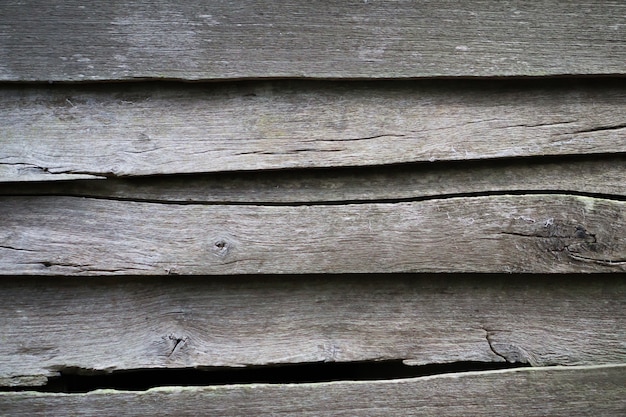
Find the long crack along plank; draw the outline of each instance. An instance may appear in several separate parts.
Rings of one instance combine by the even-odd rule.
[[[510,415],[523,416],[549,415],[567,417],[597,415],[620,416],[626,414],[626,365],[586,367],[561,367],[454,374],[394,381],[344,382],[314,384],[270,385],[259,384],[209,387],[170,387],[153,389],[143,392],[130,392],[102,390],[84,394],[47,394],[27,392],[14,392],[0,393],[0,411],[6,414],[40,416],[61,413],[100,416],[155,415],[197,416],[200,409],[203,414],[227,416],[253,415],[342,416],[357,414],[361,416],[463,416],[471,415],[494,416]]]
[[[438,1],[350,1],[334,2],[292,0],[279,3],[267,0],[211,1],[112,1],[102,2],[30,0],[4,1],[0,22],[0,81],[72,81],[152,78],[193,80],[292,77],[325,78],[403,78],[453,76],[530,76],[612,74],[626,74],[626,30],[623,25],[626,5],[618,0],[528,2],[520,0],[505,2],[474,0],[444,4]]]
[[[626,201],[570,195],[491,196],[446,198],[412,202],[293,206],[169,204],[67,197],[7,197],[0,200],[0,269],[2,274],[82,275],[120,274],[205,274],[435,272],[626,272]]]
[[[544,192],[602,196],[626,200],[626,153],[613,155],[522,159],[492,161],[487,164],[483,161],[465,161],[402,165],[319,170],[263,171],[200,174],[192,176],[182,175],[118,178],[97,181],[89,180],[23,182],[0,183],[0,196],[73,196],[170,203],[237,204],[329,204],[438,198],[454,196],[496,193],[535,193]]]
[[[357,83],[286,81],[191,85],[187,84],[151,84],[68,86],[31,86],[5,85],[0,92],[0,181],[23,181],[85,178],[292,168],[363,166],[444,160],[451,161],[555,155],[609,154],[626,152],[626,83],[614,79],[610,82],[598,81],[502,82],[417,81]]]
[[[460,362],[525,363],[536,366],[626,363],[626,279],[622,276],[525,276],[513,278],[509,275],[490,276],[384,275],[225,277],[104,277],[91,279],[31,277],[4,278],[1,293],[11,303],[1,303],[0,385],[17,386],[42,385],[60,371],[75,369],[87,372],[151,369],[387,360],[403,360],[411,366]]]

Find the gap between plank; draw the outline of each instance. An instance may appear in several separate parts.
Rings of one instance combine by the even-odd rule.
[[[474,362],[468,361],[414,366],[405,364],[402,360],[347,362],[328,362],[293,364],[270,365],[236,368],[189,368],[120,370],[107,373],[102,371],[74,368],[60,369],[59,376],[50,378],[47,384],[40,387],[1,387],[0,392],[27,391],[63,393],[71,394],[85,393],[100,389],[110,389],[122,391],[143,391],[161,387],[239,385],[260,384],[301,384],[354,381],[376,381],[397,380],[442,375],[512,369],[532,366],[526,363],[516,362]]]

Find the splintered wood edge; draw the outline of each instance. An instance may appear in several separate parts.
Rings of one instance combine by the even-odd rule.
[[[28,411],[29,416],[47,415],[55,410],[81,415],[174,414],[178,416],[197,415],[198,410],[227,416],[240,415],[273,415],[280,413],[323,416],[344,415],[348,409],[365,416],[382,415],[438,415],[450,416],[471,415],[501,415],[504,408],[508,414],[526,416],[549,413],[553,415],[586,416],[591,414],[622,415],[626,409],[626,364],[603,366],[531,368],[497,371],[470,372],[401,380],[379,381],[348,381],[312,384],[260,384],[199,387],[160,387],[141,392],[101,390],[83,394],[65,394],[26,392],[0,392],[0,411],[15,413]]]
[[[31,0],[28,8],[16,1],[4,1],[0,24],[4,28],[0,53],[0,81],[83,81],[159,79],[204,80],[258,78],[382,78],[586,75],[626,74],[626,35],[621,26],[625,10],[622,1],[598,1],[488,2],[475,0],[459,2],[448,8],[437,2],[338,2],[331,5],[295,0],[285,1],[278,7],[271,1],[204,2],[196,1],[137,1],[130,5],[122,0],[86,3],[76,0],[55,4],[42,0]]]

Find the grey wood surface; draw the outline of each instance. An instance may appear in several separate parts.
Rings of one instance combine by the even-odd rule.
[[[626,5],[620,0],[524,1],[495,2],[486,0],[446,1],[347,1],[337,2],[293,0],[278,3],[267,0],[210,1],[153,1],[147,0],[98,2],[34,0],[4,0],[0,17],[0,81],[72,81],[153,78],[197,80],[272,77],[373,78],[462,76],[531,76],[591,74],[624,74],[626,70]]]
[[[558,155],[626,153],[626,80],[612,79],[607,81],[554,80],[518,82],[463,81],[327,82],[283,81],[216,84],[114,84],[82,86],[38,86],[4,85],[0,92],[0,181],[17,181],[139,175],[209,172],[290,168],[361,166],[442,160],[463,160]]]
[[[579,276],[512,275],[388,275],[225,277],[119,277],[86,279],[31,277],[3,278],[0,293],[7,302],[0,304],[0,385],[40,385],[59,371],[76,368],[85,372],[136,369],[175,368],[385,360],[402,360],[413,366],[464,361],[528,363],[535,366],[626,363],[626,277],[622,275]]]
[[[565,157],[561,158],[521,158],[496,161],[463,161],[352,168],[313,170],[300,169],[291,170],[214,173],[190,176],[186,175],[157,176],[87,180],[0,183],[0,196],[71,196],[174,203],[196,202],[207,204],[320,204],[421,199],[476,195],[494,193],[534,193],[543,192],[600,195],[620,199],[626,199],[626,153],[613,155]]]
[[[528,194],[445,198],[411,202],[289,206],[172,204],[73,197],[6,197],[0,200],[0,274],[89,275],[112,274],[164,274],[349,273],[406,272],[626,272],[626,201],[571,195]]]
[[[64,414],[87,416],[161,415],[184,416],[210,415],[231,416],[272,416],[279,415],[312,416],[463,416],[471,415],[492,416],[512,415],[519,416],[623,416],[626,412],[626,365],[605,367],[562,367],[454,374],[393,381],[348,382],[282,385],[243,385],[193,388],[176,387],[154,389],[143,392],[130,392],[103,390],[85,394],[46,394],[27,392],[0,393],[0,411],[7,415],[23,415],[38,416]]]

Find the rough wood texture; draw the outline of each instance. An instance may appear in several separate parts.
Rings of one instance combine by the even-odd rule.
[[[200,274],[400,272],[604,272],[626,271],[626,202],[588,197],[560,195],[528,195],[438,199],[405,203],[373,203],[342,205],[283,206],[184,205],[62,197],[8,197],[0,200],[0,265],[2,274],[98,275],[103,274]]]
[[[89,275],[112,274],[164,274],[345,273],[408,272],[626,272],[626,201],[563,195],[524,195],[434,199],[416,202],[289,206],[168,204],[66,197],[7,197],[0,200],[0,274]]]
[[[374,78],[457,76],[538,76],[572,74],[624,74],[626,70],[626,31],[624,25],[626,5],[618,0],[528,2],[520,0],[505,2],[470,0],[459,2],[423,1],[347,1],[337,2],[294,0],[279,2],[265,0],[213,1],[152,1],[148,0],[95,2],[34,0],[4,1],[0,21],[0,81],[74,81],[149,78],[198,79],[231,79],[273,77]]]
[[[227,84],[145,84],[93,86],[4,86],[0,91],[0,181],[40,180],[112,176],[186,173],[289,168],[356,166],[429,161],[626,152],[626,80],[613,79],[609,81],[492,82],[414,81],[365,83],[302,82],[266,82]]]
[[[86,180],[0,183],[0,196],[20,195],[29,196],[73,196],[175,203],[196,202],[210,204],[312,204],[420,199],[493,193],[532,193],[543,192],[584,194],[626,199],[626,154],[589,157],[518,159],[485,162],[481,161],[468,161],[353,168],[314,170],[266,171],[219,173],[192,176],[180,175],[149,177],[113,178],[98,181]]]
[[[413,379],[372,382],[350,382],[286,385],[244,385],[192,388],[177,387],[154,389],[143,392],[97,391],[85,394],[0,393],[0,412],[13,415],[45,416],[61,413],[83,416],[168,415],[175,416],[195,416],[199,413],[224,416],[265,416],[286,415],[309,416],[398,416],[465,416],[469,415],[496,416],[508,415],[523,416],[549,415],[566,417],[595,415],[610,416],[623,416],[626,412],[626,365],[605,367],[562,367],[453,374]]]
[[[415,365],[464,361],[529,363],[536,366],[626,363],[626,278],[622,276],[598,276],[593,279],[577,276],[444,276],[390,275],[376,276],[334,276],[276,277],[181,277],[175,280],[166,278],[95,278],[90,280],[35,278],[3,279],[0,295],[9,302],[0,304],[0,385],[39,385],[63,369],[108,370],[258,365],[330,361],[351,361],[401,359]]]

